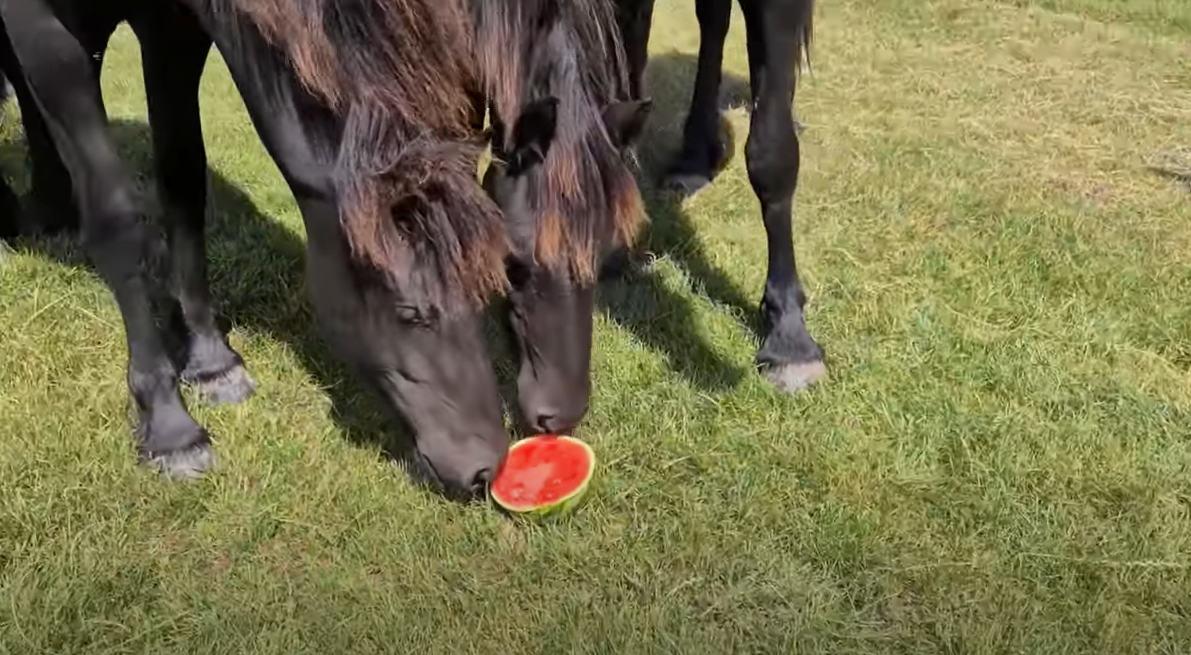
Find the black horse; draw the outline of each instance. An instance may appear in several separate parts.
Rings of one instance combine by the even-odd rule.
[[[526,12],[516,0],[471,4],[461,0],[55,0],[0,0],[0,15],[9,38],[1,61],[21,103],[36,169],[38,158],[65,165],[66,182],[77,200],[82,238],[95,267],[114,293],[124,319],[129,351],[128,383],[138,411],[139,455],[170,476],[196,476],[214,463],[209,434],[190,417],[177,388],[180,379],[195,385],[212,402],[238,402],[251,394],[255,384],[214,320],[204,251],[205,159],[197,102],[199,80],[212,40],[222,53],[262,141],[292,190],[306,224],[309,292],[319,322],[332,345],[412,428],[424,471],[451,492],[473,495],[486,482],[506,451],[496,381],[479,332],[478,309],[489,297],[510,287],[506,264],[527,264],[528,278],[513,282],[512,314],[527,326],[543,311],[577,320],[573,311],[556,311],[571,298],[544,287],[555,275],[591,270],[591,251],[632,232],[624,213],[588,212],[557,226],[515,209],[535,206],[579,182],[579,149],[546,155],[560,134],[604,153],[596,179],[605,186],[586,196],[578,208],[633,205],[637,192],[615,146],[642,114],[621,103],[574,107],[615,94],[604,91],[622,53],[616,40],[598,42],[602,55],[563,79],[598,91],[572,90],[563,97],[535,96],[557,62],[545,50],[578,47],[558,39],[614,32],[609,12]],[[141,43],[155,157],[171,266],[171,294],[184,320],[185,361],[172,361],[152,317],[146,259],[149,246],[132,180],[105,132],[106,119],[98,84],[99,62],[111,32],[127,20]],[[509,210],[503,213],[474,179],[479,152],[475,97],[506,98],[505,113],[517,126],[500,151],[508,161],[489,181]],[[554,380],[534,374],[542,354],[532,330],[522,329],[522,413],[542,429],[567,428],[582,415],[555,419]],[[554,175],[544,188],[538,182],[552,157],[570,163],[572,178]],[[476,48],[525,55],[516,61],[486,66]],[[38,128],[52,147],[38,149]]]
[[[485,95],[492,112],[494,160],[483,181],[509,222],[512,251],[508,261],[510,320],[522,358],[518,382],[520,415],[529,432],[565,432],[578,423],[587,410],[590,393],[590,365],[596,277],[606,254],[632,242],[645,215],[631,164],[631,147],[641,134],[652,105],[645,99],[630,100],[629,75],[615,21],[614,6],[607,0],[488,0],[472,4],[479,9],[479,58],[487,79],[511,82],[486,86]],[[534,40],[493,39],[511,14],[524,24],[539,26]],[[504,117],[520,117],[508,125]]]
[[[800,156],[792,109],[797,72],[812,37],[813,0],[738,0],[745,20],[752,100],[750,129],[745,151],[749,178],[760,204],[768,241],[768,273],[761,305],[763,341],[756,357],[767,378],[779,388],[792,394],[826,376],[823,351],[806,329],[804,312],[806,297],[797,272],[792,239],[792,201],[797,184]],[[663,186],[688,195],[709,184],[726,158],[725,144],[721,142],[718,103],[724,45],[730,23],[732,0],[694,0],[701,34],[697,73],[680,153],[665,175]],[[616,0],[618,19],[631,72],[633,97],[641,97],[655,0]]]

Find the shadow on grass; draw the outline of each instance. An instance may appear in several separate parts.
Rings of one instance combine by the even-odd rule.
[[[415,467],[411,467],[412,438],[398,416],[391,416],[346,366],[334,357],[319,333],[305,295],[305,244],[302,236],[262,213],[249,196],[214,170],[208,169],[208,194],[207,247],[210,281],[221,325],[226,330],[231,322],[254,332],[271,334],[288,345],[300,358],[304,367],[331,398],[333,419],[347,440],[362,446],[379,448],[383,456],[402,462],[416,479]],[[122,157],[139,179],[141,190],[153,198],[153,160],[149,125],[137,121],[113,120],[109,129]],[[60,263],[93,270],[77,240],[77,233],[61,233],[50,237],[22,238],[17,245]],[[25,144],[11,142],[0,145],[0,161],[7,172],[19,171],[25,164]],[[246,366],[250,372],[267,364],[247,359]],[[164,262],[154,262],[159,277],[164,275]],[[149,215],[158,216],[160,208],[153,206]]]
[[[305,245],[302,237],[259,211],[250,197],[216,171],[208,169],[210,216],[207,223],[207,251],[212,291],[225,328],[229,322],[255,332],[271,334],[287,344],[301,359],[304,367],[332,399],[332,418],[350,442],[380,449],[385,456],[408,463],[412,444],[400,418],[389,414],[352,373],[331,354],[317,330],[305,297]],[[756,306],[726,274],[711,262],[678,196],[661,190],[656,183],[670,157],[664,144],[678,142],[696,68],[695,58],[677,53],[652,59],[648,74],[667,83],[654,85],[655,110],[640,149],[645,177],[640,183],[651,219],[634,259],[653,253],[666,256],[683,268],[713,302],[727,307],[755,331]],[[632,265],[623,279],[604,281],[598,295],[599,310],[665,356],[675,372],[703,391],[721,391],[740,382],[747,369],[722,357],[695,331],[696,315],[691,297],[669,290],[658,273]],[[147,191],[153,175],[152,151],[148,125],[137,121],[113,120],[109,129],[121,154]],[[515,369],[501,316],[506,303],[496,301],[489,310],[484,327],[506,406],[515,396]],[[91,267],[71,234],[20,240],[19,245],[52,260],[72,266]],[[0,143],[0,165],[10,173],[24,169],[25,143]],[[727,75],[722,86],[734,103],[748,96],[747,82]],[[7,176],[18,190],[26,180]]]
[[[1186,192],[1191,192],[1191,147],[1178,147],[1166,148],[1152,156],[1145,166],[1148,170],[1170,181]]]
[[[721,391],[736,385],[748,370],[715,351],[696,330],[695,308],[691,297],[671,291],[646,261],[656,256],[665,257],[684,270],[711,302],[725,307],[756,337],[759,332],[758,305],[721,269],[712,262],[684,208],[682,195],[661,188],[661,179],[681,149],[682,127],[689,106],[698,59],[691,55],[676,52],[653,57],[647,67],[647,95],[653,99],[654,108],[638,150],[643,174],[639,182],[649,215],[649,223],[628,262],[618,260],[616,269],[619,273],[603,280],[598,298],[600,309],[612,320],[632,332],[637,338],[667,356],[670,367],[687,381],[705,391]],[[749,93],[748,81],[725,73],[721,86],[721,106],[748,103]],[[734,153],[733,136],[727,121],[723,121],[722,135],[726,141],[726,165]]]

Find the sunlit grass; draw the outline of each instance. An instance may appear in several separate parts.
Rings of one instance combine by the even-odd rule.
[[[824,385],[792,398],[776,394],[753,371],[749,315],[763,285],[765,236],[743,165],[748,72],[741,15],[733,15],[723,89],[737,156],[714,185],[680,207],[647,188],[654,223],[647,243],[658,259],[643,275],[602,288],[596,335],[593,407],[583,430],[603,465],[585,511],[542,527],[509,522],[485,506],[461,507],[425,493],[359,438],[385,425],[322,351],[304,303],[301,217],[259,142],[220,60],[213,55],[201,94],[215,201],[211,251],[216,296],[236,322],[231,336],[261,387],[242,407],[192,407],[216,436],[222,467],[197,485],[168,485],[134,466],[126,407],[123,334],[112,297],[67,242],[18,243],[0,271],[0,653],[605,653],[884,652],[1179,653],[1191,646],[1191,302],[1191,39],[1185,2],[1089,0],[843,0],[818,8],[812,72],[800,84],[796,112],[806,127],[796,213],[797,259],[810,295],[809,328],[827,350],[833,372]],[[656,171],[677,145],[699,44],[692,2],[660,0],[648,84],[659,105],[642,156]],[[120,30],[106,65],[105,92],[121,146],[148,182],[149,162],[137,49],[129,31]],[[23,190],[22,146],[4,153],[3,167]],[[352,411],[337,418],[332,397]]]

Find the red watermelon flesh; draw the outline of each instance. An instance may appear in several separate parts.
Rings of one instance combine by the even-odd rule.
[[[548,507],[583,490],[592,470],[593,456],[587,445],[572,438],[544,435],[518,441],[512,446],[489,491],[498,503],[512,511],[525,511]]]

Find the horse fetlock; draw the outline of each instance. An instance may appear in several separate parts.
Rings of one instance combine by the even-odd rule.
[[[208,434],[194,419],[186,409],[176,388],[164,398],[160,394],[148,400],[134,389],[132,393],[140,408],[135,417],[138,446],[143,456],[155,456],[159,454],[184,450],[210,441]]]
[[[212,404],[239,404],[253,395],[257,387],[257,383],[242,364],[236,364],[227,369],[214,371],[207,369],[187,367],[182,374],[182,381],[195,389],[203,401]]]
[[[691,195],[709,185],[716,176],[728,163],[732,149],[730,126],[726,125],[723,117],[717,114],[717,120],[704,131],[685,142],[681,154],[670,166],[662,185],[667,189]]]
[[[771,305],[767,313],[764,339],[756,357],[757,364],[763,369],[766,377],[779,388],[791,393],[812,384],[826,375],[827,371],[822,348],[811,336],[806,328],[804,315],[796,306],[778,312]]]
[[[826,377],[828,372],[822,349],[808,333],[801,312],[793,312],[784,316],[766,335],[756,357],[756,361],[764,377],[781,391],[792,394],[812,385]]]
[[[0,239],[16,237],[20,231],[20,219],[21,209],[19,201],[9,186],[0,179],[0,215]]]
[[[203,401],[212,404],[236,404],[242,402],[252,396],[257,386],[256,382],[247,370],[241,357],[220,337],[212,336],[208,338],[195,338],[191,340],[186,366],[180,376],[182,382],[196,389]]]
[[[138,443],[138,458],[141,463],[169,480],[185,480],[198,478],[216,465],[217,460],[209,435],[180,405],[167,407],[142,416],[137,427]]]
[[[190,447],[179,450],[152,454],[144,453],[141,458],[142,464],[168,480],[178,480],[182,481],[198,479],[217,465],[217,456],[210,443],[201,443]]]

